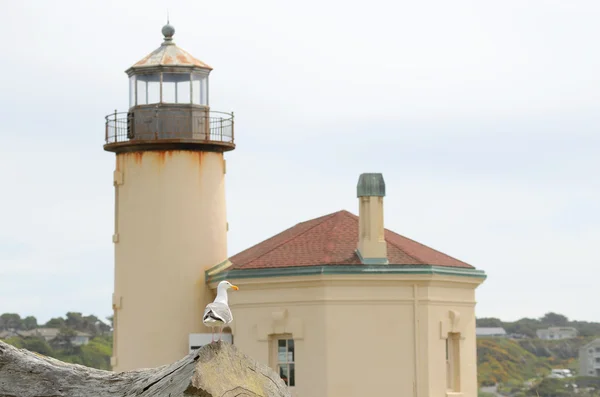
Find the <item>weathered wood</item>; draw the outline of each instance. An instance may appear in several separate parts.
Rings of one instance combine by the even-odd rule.
[[[175,363],[151,369],[143,369],[119,373],[94,369],[79,365],[64,363],[58,360],[17,348],[0,341],[0,397],[126,397],[130,396],[147,397],[176,397],[191,396],[214,397],[290,397],[289,390],[281,378],[271,369],[240,352],[235,346],[222,342],[206,345]]]

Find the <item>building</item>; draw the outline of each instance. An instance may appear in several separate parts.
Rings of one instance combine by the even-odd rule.
[[[579,376],[595,376],[600,377],[600,338],[594,340],[587,344],[581,347],[579,351]]]
[[[0,331],[0,339],[4,339],[5,340],[12,337],[18,336],[18,334],[16,331],[12,330],[4,330]]]
[[[528,335],[519,333],[510,333],[509,335],[508,333],[508,338],[511,339],[515,340],[518,339],[530,339],[530,337]]]
[[[129,80],[129,109],[125,112],[106,115],[105,150],[116,154],[116,163],[113,175],[115,194],[114,246],[115,264],[114,292],[112,297],[114,333],[112,368],[121,371],[144,367],[154,367],[173,362],[188,354],[190,334],[211,332],[202,325],[203,308],[214,297],[205,284],[204,270],[227,259],[227,221],[225,205],[225,179],[226,167],[224,152],[235,149],[233,133],[233,114],[211,111],[209,104],[209,75],[212,68],[177,46],[173,40],[174,28],[168,24],[161,29],[165,40],[159,47],[126,70]]]
[[[208,271],[207,276],[212,289],[222,278],[233,282],[241,288],[229,297],[235,319],[232,328],[235,344],[246,353],[276,369],[292,388],[294,395],[319,397],[381,395],[393,390],[399,396],[477,396],[475,312],[475,290],[485,277],[482,272],[465,263],[384,228],[383,205],[385,185],[381,174],[362,174],[358,181],[359,216],[343,210],[301,223],[232,257],[226,262]]]
[[[554,339],[569,339],[576,338],[578,334],[577,329],[572,327],[550,327],[546,329],[540,329],[536,331],[536,334],[539,339],[549,340]]]
[[[506,337],[508,336],[504,328],[498,327],[477,327],[476,330],[476,336],[479,337]]]
[[[204,306],[215,297],[217,283],[226,278],[241,287],[228,297],[234,316],[229,339],[251,357],[272,366],[290,387],[294,396],[324,397],[378,395],[394,390],[396,395],[425,397],[450,396],[473,397],[477,396],[475,302],[475,289],[486,279],[484,271],[384,228],[385,183],[381,173],[361,174],[357,186],[358,216],[343,210],[304,222],[228,258],[224,187],[225,163],[223,152],[233,150],[233,115],[214,114],[208,105],[208,75],[210,67],[178,48],[172,41],[174,30],[169,24],[163,28],[165,40],[162,46],[126,71],[130,77],[130,108],[127,113],[108,115],[105,150],[116,152],[117,161],[114,173],[115,199],[115,223],[114,355],[111,362],[115,371],[162,365],[178,360],[192,349],[205,343],[212,332],[201,325]]]
[[[24,337],[36,337],[43,338],[45,341],[50,342],[58,336],[60,332],[60,328],[46,328],[42,327],[24,331],[17,331],[18,335]],[[80,346],[88,344],[91,337],[91,335],[85,332],[75,331],[75,335],[70,338],[71,344],[75,346]]]
[[[550,378],[561,379],[566,378],[573,377],[573,374],[572,374],[570,369],[552,369],[550,374],[546,377]]]

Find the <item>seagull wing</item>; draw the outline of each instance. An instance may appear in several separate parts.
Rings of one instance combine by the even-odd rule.
[[[203,317],[203,322],[208,322],[210,323],[215,322],[222,322],[228,325],[233,319],[232,314],[228,305],[223,303],[218,302],[214,302],[208,304],[205,309]]]

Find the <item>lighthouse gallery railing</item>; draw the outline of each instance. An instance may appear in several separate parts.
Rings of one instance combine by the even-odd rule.
[[[234,142],[234,118],[233,113],[229,113],[197,109],[179,112],[148,109],[143,111],[125,112],[115,112],[106,116],[105,141],[108,144],[133,141],[172,140],[198,141],[232,143]]]

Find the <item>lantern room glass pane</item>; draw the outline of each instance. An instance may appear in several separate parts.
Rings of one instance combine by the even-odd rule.
[[[160,103],[160,76],[156,75],[154,76],[150,76],[153,77],[148,80],[148,104]]]
[[[137,105],[142,105],[147,104],[147,81],[143,79],[139,78],[141,79],[137,79]]]
[[[177,99],[177,103],[191,103],[191,96],[190,75],[183,75],[186,77],[177,81],[176,85]]]
[[[192,103],[197,104],[203,105],[207,105],[207,90],[208,76],[196,74],[192,74]]]
[[[156,74],[157,75],[140,75],[136,77],[137,85],[137,105],[152,104],[160,102],[160,75]]]
[[[181,73],[163,73],[163,94],[162,103],[191,103],[191,97],[190,75]]]
[[[130,108],[134,106],[135,106],[135,91],[136,85],[135,76],[131,76],[129,79],[129,106]]]

